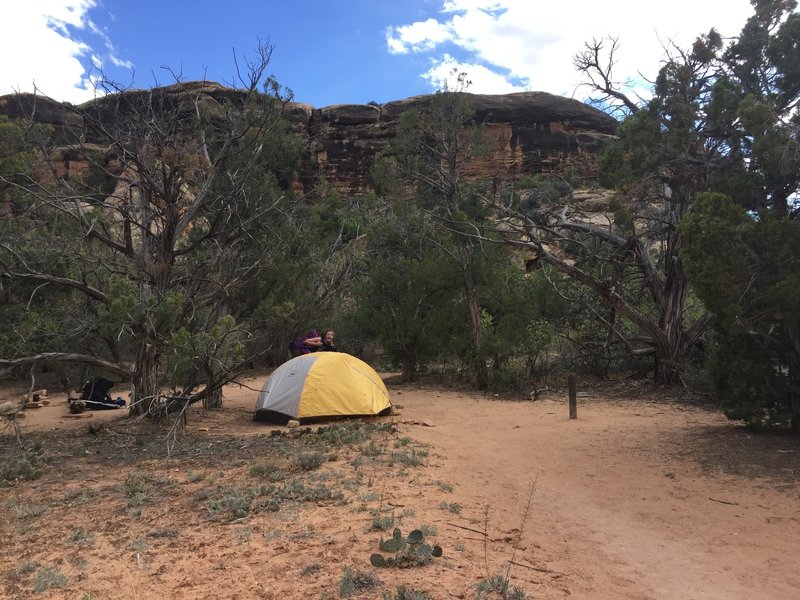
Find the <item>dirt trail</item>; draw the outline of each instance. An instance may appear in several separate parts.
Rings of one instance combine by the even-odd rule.
[[[459,482],[454,495],[476,505],[489,505],[489,521],[506,534],[520,526],[531,486],[535,487],[517,561],[565,574],[573,598],[643,598],[696,600],[752,598],[797,599],[800,580],[795,564],[800,520],[800,494],[794,467],[799,446],[784,439],[755,438],[730,424],[722,415],[699,408],[651,402],[582,398],[578,420],[569,420],[565,402],[553,398],[531,403],[483,400],[455,393],[401,394],[395,399],[405,405],[404,414],[436,427],[415,426],[414,437],[440,449],[442,459],[436,466],[444,480]],[[763,465],[764,477],[734,474],[739,459],[758,461],[758,456],[748,454],[748,444],[776,462],[788,457],[792,462]],[[717,458],[700,452],[719,438],[741,445],[715,465],[703,462]],[[762,449],[764,442],[776,446]]]

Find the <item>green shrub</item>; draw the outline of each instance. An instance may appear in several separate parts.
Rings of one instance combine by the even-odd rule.
[[[398,452],[392,453],[391,458],[392,463],[400,463],[409,466],[419,466],[424,464],[424,458],[428,457],[428,452],[425,450],[419,450],[413,449],[409,452]]]
[[[35,571],[39,564],[36,561],[28,560],[22,562],[16,567],[15,572],[18,574],[27,574]]]
[[[345,498],[343,492],[333,492],[328,487],[321,483],[313,487],[306,486],[302,481],[296,480],[292,480],[275,494],[275,500],[322,501],[330,501],[328,500],[341,501]]]
[[[435,485],[441,489],[441,490],[450,493],[454,492],[453,491],[453,487],[452,485],[447,483],[440,480],[437,480],[432,483]]]
[[[36,572],[34,580],[34,589],[35,593],[40,593],[53,588],[65,587],[69,582],[68,578],[64,575],[55,567],[46,567]]]
[[[386,531],[394,525],[394,518],[391,516],[378,516],[373,518],[372,523],[372,530]]]
[[[405,586],[399,586],[394,593],[390,592],[384,592],[383,596],[383,600],[431,600],[431,597],[425,592],[405,588]]]
[[[339,584],[339,591],[340,597],[350,597],[357,593],[360,593],[372,589],[381,583],[376,577],[368,573],[357,570],[353,571],[350,567],[346,567]]]
[[[439,507],[450,512],[457,514],[461,512],[461,505],[457,503],[448,503],[444,501],[440,503]]]
[[[325,455],[319,452],[301,452],[296,455],[294,461],[297,467],[305,471],[311,471],[317,469],[327,461]]]
[[[25,519],[39,516],[48,512],[49,510],[49,506],[42,504],[35,504],[28,502],[22,502],[14,500],[8,500],[3,505],[5,510],[10,511],[18,518]]]
[[[374,440],[370,440],[367,444],[361,447],[361,453],[366,456],[375,457],[382,455],[383,450],[380,445],[376,444]]]
[[[280,468],[272,462],[266,461],[258,461],[249,468],[250,475],[265,478],[271,481],[279,481],[284,478],[284,474]]]
[[[210,515],[213,520],[223,520],[232,521],[237,519],[246,517],[249,512],[252,497],[237,491],[231,491],[217,499],[210,500],[208,504],[208,508]]]
[[[0,486],[13,484],[18,481],[30,481],[40,478],[45,471],[47,460],[43,450],[39,449],[21,452],[18,456],[9,458],[0,463]]]
[[[525,592],[519,587],[514,587],[509,589],[509,581],[504,575],[498,575],[480,581],[475,587],[478,600],[484,600],[493,596],[498,597],[502,600],[525,600],[526,596]]]

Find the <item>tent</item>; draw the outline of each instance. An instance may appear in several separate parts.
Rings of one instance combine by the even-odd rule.
[[[280,365],[268,379],[258,397],[254,419],[282,423],[291,419],[302,420],[311,420],[325,417],[386,415],[392,411],[388,392],[381,378],[368,364],[353,356],[342,352],[317,352],[296,357]]]

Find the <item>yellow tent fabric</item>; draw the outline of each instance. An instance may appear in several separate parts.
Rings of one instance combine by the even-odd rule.
[[[379,375],[365,362],[349,354],[340,352],[319,352],[295,357],[276,369],[265,384],[257,400],[254,419],[282,422],[292,419],[316,419],[325,417],[377,415],[390,412],[391,406],[388,391]]]

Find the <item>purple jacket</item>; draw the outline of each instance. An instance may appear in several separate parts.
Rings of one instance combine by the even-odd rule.
[[[315,330],[311,330],[301,337],[293,341],[290,346],[291,353],[293,357],[305,354],[312,352],[316,348],[312,348],[305,344],[305,341],[310,338],[319,337],[320,333]]]

